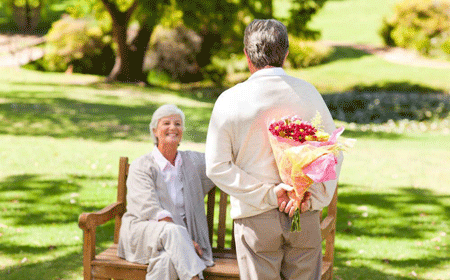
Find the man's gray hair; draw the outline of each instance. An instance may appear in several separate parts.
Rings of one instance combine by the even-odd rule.
[[[172,115],[178,115],[181,117],[182,121],[182,128],[184,132],[185,126],[185,116],[182,110],[177,107],[176,105],[170,104],[166,104],[161,106],[153,113],[151,121],[149,125],[150,131],[151,136],[154,144],[158,146],[158,142],[156,137],[154,134],[153,129],[156,129],[159,121],[162,118]]]
[[[284,60],[289,48],[289,40],[286,26],[278,20],[272,19],[263,20],[259,19],[255,19],[246,27],[244,35],[244,47],[246,52],[254,66],[258,69],[262,69],[266,66],[282,67]]]

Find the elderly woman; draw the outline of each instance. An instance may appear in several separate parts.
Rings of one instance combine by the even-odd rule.
[[[200,279],[205,268],[213,265],[211,246],[208,237],[208,231],[204,205],[204,197],[214,185],[206,176],[204,154],[192,151],[177,151],[178,147],[183,135],[185,119],[184,113],[174,105],[163,105],[154,112],[150,125],[150,130],[155,146],[151,152],[134,160],[130,166],[127,182],[127,211],[123,216],[117,255],[131,262],[149,264],[146,279]]]

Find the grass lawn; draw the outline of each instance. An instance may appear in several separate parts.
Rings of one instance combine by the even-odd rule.
[[[369,86],[377,89],[383,91],[389,88],[397,91],[408,92],[415,88],[420,88],[422,92],[436,91],[446,93],[450,93],[450,85],[448,82],[450,75],[450,68],[443,69],[396,64],[385,60],[375,55],[369,54],[362,51],[347,47],[336,47],[335,52],[327,63],[318,66],[288,71],[291,75],[302,78],[314,84],[320,92],[324,94],[347,91],[357,87],[365,87]]]
[[[313,16],[312,20],[308,25],[311,29],[320,31],[322,40],[352,43],[361,43],[377,45],[382,45],[382,38],[377,34],[381,26],[383,17],[390,17],[393,13],[393,9],[394,5],[402,0],[385,0],[381,1],[375,0],[328,0],[317,14]],[[275,17],[287,17],[291,6],[291,0],[278,0],[274,2]]]
[[[340,181],[336,246],[336,279],[445,279],[450,267],[449,226],[450,190],[450,176],[447,171],[450,155],[450,135],[405,135],[384,139],[374,137],[360,137],[354,150],[347,154]],[[1,135],[0,148],[4,164],[0,168],[0,188],[2,193],[0,201],[1,238],[0,279],[81,279],[81,252],[82,236],[77,224],[78,215],[82,212],[97,210],[115,200],[115,187],[118,157],[125,155],[133,159],[150,149],[150,144],[143,141],[118,140],[103,142],[86,139],[60,139],[43,136],[25,136]],[[113,224],[107,224],[98,234],[99,245],[103,247],[112,242]],[[180,149],[192,148],[203,151],[203,145],[186,143]],[[391,156],[372,156],[380,153]]]
[[[401,2],[401,0],[385,0],[381,2],[377,0],[328,0],[318,14],[314,16],[309,26],[313,29],[321,31],[321,39],[326,40],[353,43],[361,43],[377,45],[383,45],[381,37],[377,34],[380,28],[384,17],[388,18],[392,15],[395,4]]]
[[[338,268],[336,272],[337,279],[448,279],[450,268],[449,230],[450,176],[446,170],[450,160],[450,137],[430,134],[410,135],[389,139],[380,139],[376,137],[368,139],[359,138],[356,148],[346,156],[340,181],[338,212],[337,258]]]
[[[73,280],[82,278],[82,233],[77,224],[79,213],[101,209],[115,200],[118,160],[119,156],[128,156],[131,160],[151,149],[148,125],[153,110],[162,103],[174,102],[186,112],[188,129],[180,149],[204,150],[204,141],[213,101],[203,98],[207,92],[116,86],[99,84],[85,85],[97,79],[93,76],[80,75],[44,74],[27,70],[3,69],[0,78],[0,153],[2,160],[0,172],[0,279],[62,279]],[[450,202],[450,176],[447,170],[450,163],[450,136],[444,132],[410,133],[365,132],[353,130],[345,123],[348,128],[345,135],[358,139],[357,145],[346,156],[340,181],[336,246],[336,264],[335,279],[446,279],[450,270],[449,224]],[[99,246],[104,247],[112,242],[113,224],[107,224],[98,231]]]

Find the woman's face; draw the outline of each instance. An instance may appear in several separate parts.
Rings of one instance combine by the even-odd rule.
[[[183,132],[182,120],[181,116],[176,114],[168,116],[162,118],[158,121],[157,128],[153,130],[154,134],[158,140],[158,146],[163,145],[174,145],[178,146],[182,138]]]

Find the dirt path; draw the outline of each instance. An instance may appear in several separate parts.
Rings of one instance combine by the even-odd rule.
[[[326,42],[325,40],[324,44],[331,46],[336,46],[349,47],[363,51],[367,53],[379,56],[390,62],[404,65],[408,65],[421,67],[436,68],[445,68],[450,69],[450,61],[446,61],[431,59],[421,56],[417,52],[397,47],[377,47],[369,45],[363,44],[352,44],[336,42]]]
[[[18,67],[40,58],[44,55],[44,50],[37,46],[45,42],[45,38],[41,36],[27,35],[13,34],[15,35],[4,34],[0,34],[0,67],[12,67],[16,66]]]

